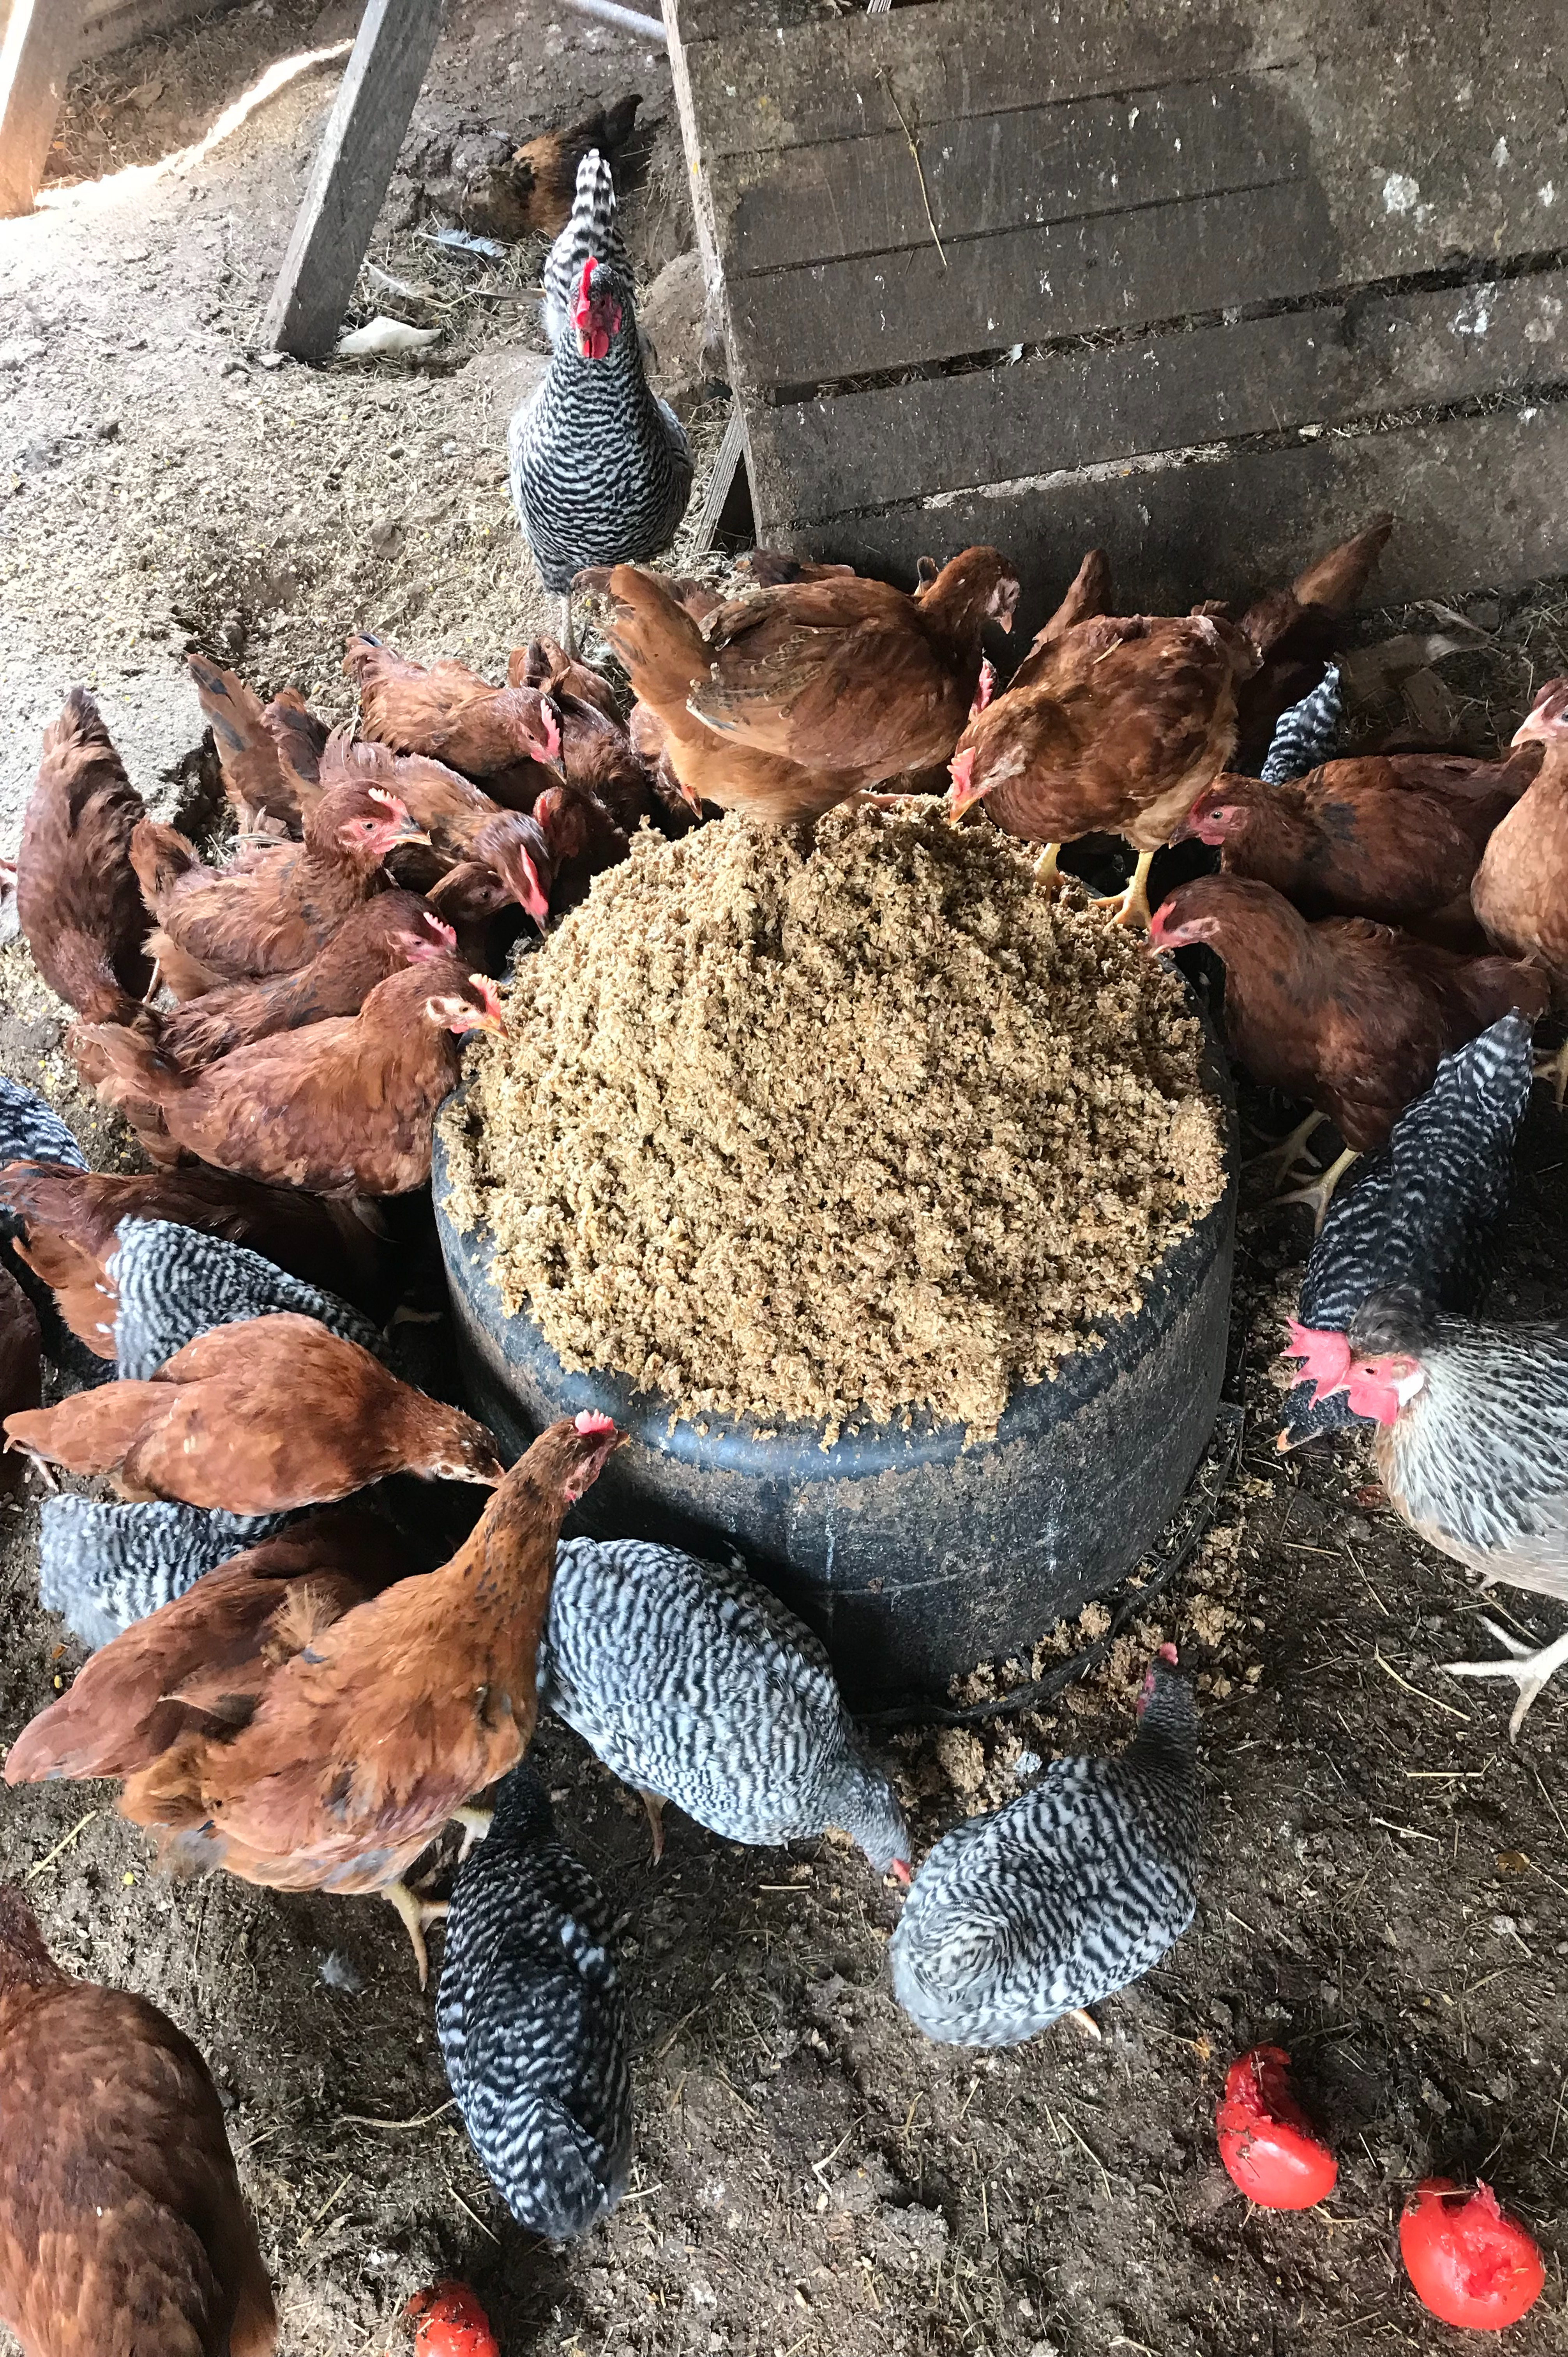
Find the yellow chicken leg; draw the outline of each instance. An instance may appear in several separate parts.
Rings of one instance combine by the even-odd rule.
[[[1054,892],[1059,881],[1058,856],[1061,846],[1059,843],[1052,842],[1046,844],[1033,868],[1036,883]]]
[[[1345,1172],[1359,1157],[1355,1151],[1347,1148],[1309,1185],[1275,1197],[1273,1201],[1277,1205],[1299,1202],[1312,1206],[1315,1216],[1315,1233],[1320,1232],[1335,1189]]]
[[[1248,1161],[1244,1167],[1248,1171],[1269,1169],[1276,1181],[1282,1181],[1292,1174],[1308,1142],[1328,1118],[1325,1114],[1314,1112],[1275,1146]]]
[[[464,1837],[458,1857],[458,1864],[466,1860],[477,1843],[489,1835],[493,1823],[493,1811],[465,1806],[453,1810],[450,1821],[464,1827]]]
[[[419,1974],[419,1984],[422,1990],[427,1986],[429,1962],[424,1932],[430,1924],[445,1920],[449,1910],[449,1901],[423,1900],[403,1881],[399,1880],[385,1886],[381,1893],[395,1909],[403,1923],[413,1949]]]
[[[1118,912],[1112,921],[1120,926],[1148,931],[1152,922],[1152,914],[1146,890],[1147,879],[1155,856],[1154,852],[1139,852],[1133,877],[1122,894],[1109,896],[1091,904],[1104,908],[1115,907]]]
[[[651,1829],[653,1863],[661,1862],[663,1845],[662,1813],[665,1803],[663,1796],[644,1788],[638,1787],[644,1804]]]
[[[1080,2007],[1070,2010],[1065,2018],[1071,2022],[1086,2036],[1098,2042],[1102,2040],[1103,2035],[1096,2020],[1087,2008]]]
[[[1562,1111],[1568,1091],[1568,1040],[1556,1052],[1534,1066],[1535,1080],[1550,1079],[1552,1084],[1558,1109]]]

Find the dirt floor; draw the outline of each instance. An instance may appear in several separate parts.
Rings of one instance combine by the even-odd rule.
[[[1169,1633],[1198,1673],[1210,1829],[1197,1921],[1159,1970],[1104,2009],[1101,2046],[1065,2026],[1021,2050],[984,2058],[926,2045],[891,2002],[882,1953],[897,1904],[845,1846],[789,1855],[737,1851],[677,1819],[656,1870],[640,1808],[557,1726],[539,1738],[564,1828],[621,1910],[639,2113],[635,2190],[605,2229],[560,2255],[518,2232],[448,2111],[432,2018],[390,1909],[165,1878],[102,1785],[26,1790],[0,1797],[0,1872],[21,1877],[63,1964],[156,1996],[209,2056],[281,2299],[286,2357],[391,2351],[407,2295],[446,2271],[476,2284],[508,2354],[725,2352],[742,2357],[1333,2357],[1348,2349],[1458,2350],[1409,2294],[1394,2242],[1402,2190],[1423,2173],[1487,2177],[1547,2249],[1547,2292],[1508,2345],[1529,2357],[1563,2346],[1568,2151],[1568,1678],[1509,1743],[1509,1686],[1453,1682],[1440,1664],[1491,1649],[1461,1575],[1403,1534],[1348,1439],[1278,1458],[1276,1349],[1307,1239],[1300,1212],[1243,1225],[1229,1394],[1247,1409],[1244,1443],[1206,1538],[1156,1617],[1050,1715],[891,1744],[923,1846],[959,1817],[1021,1789],[1026,1755],[1121,1742],[1145,1642]],[[373,258],[432,288],[447,332],[429,364],[261,365],[256,325],[332,86],[331,67],[304,71],[188,171],[119,178],[197,140],[266,65],[318,43],[317,8],[267,1],[95,68],[71,93],[57,167],[105,178],[0,233],[0,848],[13,848],[39,729],[75,679],[95,686],[139,786],[177,804],[200,725],[177,658],[199,642],[274,688],[292,677],[339,711],[342,633],[369,623],[423,657],[445,649],[493,666],[543,611],[506,505],[501,427],[539,343],[528,303],[477,303],[417,232],[464,140],[529,132],[637,87],[652,133],[628,219],[645,274],[690,242],[666,67],[621,36],[548,10],[454,0]],[[1305,2218],[1250,2212],[1218,2167],[1210,2122],[1228,2060],[1262,2038],[1283,2043],[1341,2158],[1336,2197]],[[1549,671],[1568,668],[1558,605],[1472,599],[1468,651],[1432,671],[1387,726],[1483,739]],[[0,1742],[49,1698],[79,1658],[37,1600],[36,1509],[0,1507]],[[1526,1313],[1564,1311],[1568,1133],[1543,1090],[1530,1118],[1500,1303]],[[16,943],[0,952],[0,1069],[47,1091],[105,1164],[124,1142],[72,1089],[59,1010]],[[1545,1637],[1562,1614],[1504,1591],[1487,1609]],[[538,252],[493,273],[523,286]]]

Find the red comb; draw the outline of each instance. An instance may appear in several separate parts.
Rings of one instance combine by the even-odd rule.
[[[577,1433],[585,1437],[612,1433],[617,1429],[613,1418],[599,1413],[585,1410],[578,1413],[575,1420],[575,1427]]]
[[[499,1019],[503,1016],[503,1008],[498,994],[489,978],[474,973],[467,977],[469,983],[478,994],[486,1014]]]
[[[589,304],[591,278],[596,264],[595,256],[590,255],[584,261],[574,314],[575,324],[580,324]]]
[[[1158,1648],[1156,1657],[1173,1667],[1176,1667],[1178,1661],[1177,1650],[1175,1644],[1167,1641]]]
[[[1288,1321],[1288,1345],[1283,1356],[1299,1358],[1303,1362],[1297,1380],[1314,1383],[1314,1405],[1344,1386],[1348,1379],[1352,1355],[1348,1340],[1343,1333],[1305,1328],[1294,1319]]]
[[[444,944],[448,950],[456,950],[456,937],[454,928],[443,920],[432,910],[426,910],[423,918],[430,930]]]

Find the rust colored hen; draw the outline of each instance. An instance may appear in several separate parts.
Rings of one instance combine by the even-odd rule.
[[[526,646],[513,650],[508,662],[508,685],[532,687],[553,701],[564,695],[595,705],[609,721],[619,722],[619,709],[612,689],[602,674],[576,658],[568,655],[555,640],[546,638],[529,641]]]
[[[360,694],[362,734],[403,753],[426,756],[482,782],[496,802],[527,810],[550,779],[560,749],[558,723],[546,698],[532,686],[497,688],[453,660],[443,658],[428,668],[403,658],[371,634],[350,638],[343,665]]]
[[[467,777],[427,756],[396,754],[388,744],[371,738],[352,738],[346,727],[333,731],[324,756],[322,772],[325,782],[378,788],[400,801],[427,836],[435,866],[446,866],[470,855],[475,835],[506,808]]]
[[[488,1433],[466,1415],[395,1380],[371,1353],[299,1314],[281,1313],[212,1329],[187,1345],[145,1382],[115,1382],[5,1420],[10,1441],[76,1473],[113,1474],[124,1497],[139,1500],[165,1499],[248,1516],[341,1499],[396,1471],[482,1483],[498,1481],[502,1471]]]
[[[194,1075],[181,1074],[144,1040],[115,1026],[81,1031],[79,1059],[102,1098],[121,1108],[153,1157],[171,1163],[182,1150],[242,1177],[326,1193],[400,1194],[424,1184],[429,1176],[432,1119],[461,1072],[458,1039],[472,1029],[501,1030],[499,1005],[489,984],[446,958],[394,974],[370,993],[357,1017],[331,1018],[239,1049]]]
[[[397,843],[425,840],[400,802],[378,790],[349,784],[322,793],[306,822],[304,841],[251,852],[223,871],[206,867],[184,835],[145,819],[135,830],[130,854],[147,907],[158,922],[151,943],[164,979],[182,1001],[226,981],[251,980],[294,971],[315,956],[343,920],[381,885],[381,863]]]
[[[151,983],[152,968],[145,945],[149,925],[130,863],[132,840],[145,814],[91,697],[81,687],[71,691],[59,717],[45,730],[40,767],[26,812],[16,877],[19,925],[43,978],[56,993],[91,1021],[133,1023]]]
[[[1162,904],[1151,927],[1150,947],[1164,950],[1207,942],[1226,964],[1224,1022],[1233,1056],[1258,1082],[1305,1101],[1337,1125],[1348,1150],[1307,1196],[1322,1213],[1338,1177],[1356,1155],[1383,1144],[1400,1113],[1431,1084],[1440,1060],[1516,1007],[1532,1020],[1544,1011],[1548,995],[1542,975],[1503,957],[1466,958],[1365,919],[1336,917],[1310,924],[1271,886],[1223,874],[1189,882]]]
[[[343,1296],[375,1315],[385,1308],[388,1286],[382,1248],[371,1224],[350,1206],[199,1168],[136,1174],[102,1174],[57,1164],[17,1162],[0,1168],[0,1207],[20,1221],[25,1232],[15,1247],[43,1281],[55,1289],[59,1313],[73,1333],[99,1356],[113,1359],[117,1296],[105,1265],[115,1250],[117,1227],[123,1219],[167,1220],[255,1250],[303,1281]]]
[[[243,680],[194,653],[187,659],[203,715],[212,730],[226,794],[243,828],[254,825],[259,816],[298,836],[306,811],[316,800],[317,766],[328,732],[294,690],[286,690],[265,707]]]
[[[550,908],[558,915],[579,904],[585,897],[594,876],[628,857],[628,839],[602,803],[592,794],[570,784],[549,789],[535,806],[535,820],[542,831],[550,849],[553,870]]]
[[[51,1959],[21,1892],[0,1886],[0,2084],[4,2084],[5,2133],[0,2143],[0,2316],[31,2357],[273,2357],[278,2336],[274,2298],[229,2147],[220,2097],[200,2054],[171,2020],[145,1998],[68,1976]]]
[[[42,1365],[40,1328],[31,1304],[8,1268],[0,1264],[0,1416],[37,1407],[41,1398]],[[26,1468],[19,1458],[0,1456],[0,1497],[20,1489]]]
[[[402,1879],[422,1851],[470,1797],[510,1770],[529,1745],[536,1713],[536,1659],[563,1516],[593,1482],[620,1437],[607,1418],[586,1415],[552,1425],[503,1480],[468,1540],[440,1570],[404,1579],[312,1631],[308,1642],[259,1683],[252,1709],[240,1728],[188,1732],[125,1786],[121,1807],[130,1819],[168,1835],[173,1857],[193,1867],[217,1866],[263,1886],[386,1895],[404,1917],[424,1976],[424,1923],[429,1914]]]
[[[1568,678],[1549,682],[1513,739],[1516,749],[1541,745],[1545,751],[1538,775],[1490,838],[1471,889],[1474,910],[1488,939],[1500,950],[1530,958],[1549,974],[1559,1007],[1568,997]],[[1568,1049],[1566,1045],[1549,1066],[1561,1106],[1568,1082]]]
[[[1496,765],[1426,753],[1335,760],[1285,785],[1223,774],[1197,801],[1171,840],[1193,837],[1222,848],[1222,870],[1269,883],[1310,918],[1337,914],[1369,916],[1456,949],[1480,951],[1486,943],[1471,907],[1470,885],[1489,837],[1529,783],[1541,759],[1540,748],[1530,744]]]

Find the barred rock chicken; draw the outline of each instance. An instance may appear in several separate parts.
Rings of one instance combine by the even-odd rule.
[[[951,808],[956,817],[983,799],[992,820],[1011,834],[1044,844],[1041,881],[1053,879],[1060,844],[1090,833],[1122,834],[1138,853],[1135,874],[1120,899],[1117,922],[1148,926],[1146,881],[1155,853],[1230,760],[1238,738],[1238,694],[1300,610],[1296,586],[1259,602],[1236,625],[1206,609],[1181,618],[1112,617],[1092,610],[1099,586],[1081,573],[1067,602],[1038,636],[1006,691],[971,716],[951,759]],[[1063,621],[1086,605],[1092,608],[1085,618]]]
[[[488,1836],[460,1867],[449,1905],[435,2024],[448,2079],[475,2149],[517,2221],[534,2234],[559,2242],[582,2234],[613,2208],[626,2189],[631,2155],[632,2111],[625,2011],[614,1954],[610,1910],[593,1876],[556,1837],[548,1795],[532,1764],[525,1760],[501,1783]]]
[[[227,1725],[188,1730],[124,1788],[122,1813],[163,1835],[171,1862],[197,1870],[216,1867],[270,1888],[381,1894],[399,1909],[425,1980],[424,1922],[446,1910],[415,1899],[402,1878],[456,1811],[518,1763],[531,1738],[535,1716],[535,1659],[563,1515],[593,1483],[620,1437],[607,1418],[585,1416],[551,1425],[500,1483],[470,1536],[439,1570],[404,1578],[342,1613],[306,1596],[274,1631],[288,1657],[259,1665],[250,1694],[230,1697]]]
[[[1471,906],[1471,882],[1492,833],[1527,787],[1541,760],[1540,748],[1531,744],[1498,765],[1423,753],[1334,760],[1292,782],[1273,784],[1225,773],[1197,800],[1170,839],[1194,838],[1221,848],[1221,871],[1263,881],[1283,894],[1305,916],[1364,915],[1461,951],[1484,951],[1486,942]]]
[[[360,693],[361,733],[402,754],[426,757],[482,784],[489,798],[502,806],[527,809],[558,771],[559,726],[550,702],[533,688],[496,687],[452,659],[443,658],[427,668],[400,655],[369,632],[349,638],[342,667]]]
[[[664,726],[668,757],[693,809],[705,801],[780,826],[812,820],[849,795],[946,760],[971,709],[981,677],[982,632],[988,619],[1010,630],[1018,590],[1017,578],[994,549],[975,546],[951,560],[918,597],[853,574],[766,589],[725,604],[703,631],[659,576],[623,565],[591,584],[606,597],[603,633],[629,673],[634,691]]]
[[[150,943],[162,978],[180,999],[193,997],[224,981],[252,980],[294,971],[317,955],[340,924],[382,884],[381,865],[396,844],[424,839],[400,802],[378,790],[349,785],[323,792],[306,820],[303,841],[250,852],[222,871],[205,866],[189,843],[174,829],[144,820],[134,831],[130,856],[148,909],[157,920]]]
[[[279,2337],[272,2291],[230,2150],[220,2096],[200,2054],[171,2020],[145,1998],[69,1976],[50,1957],[30,1909],[17,1889],[0,1887],[0,2083],[5,2092],[5,2136],[0,2141],[0,2316],[30,2357],[272,2357]]]
[[[1344,704],[1339,666],[1331,664],[1316,688],[1282,712],[1274,726],[1260,773],[1265,784],[1286,784],[1301,778],[1332,759],[1344,724]]]
[[[1538,743],[1546,748],[1539,774],[1490,839],[1471,888],[1474,911],[1493,945],[1541,965],[1550,976],[1559,1010],[1568,1002],[1568,679],[1557,679],[1544,688],[1512,741],[1517,748]],[[1568,1089],[1568,1047],[1546,1068],[1552,1074],[1560,1108]]]
[[[1530,1032],[1520,1015],[1509,1014],[1440,1062],[1433,1085],[1401,1114],[1386,1144],[1337,1192],[1307,1263],[1286,1354],[1302,1360],[1301,1378],[1290,1395],[1277,1446],[1283,1452],[1321,1433],[1359,1422],[1342,1388],[1350,1355],[1347,1337],[1358,1309],[1373,1292],[1409,1285],[1433,1308],[1468,1312],[1477,1305],[1496,1265],[1496,1231],[1513,1190],[1515,1137],[1529,1103],[1531,1083]]]
[[[266,1187],[202,1168],[138,1174],[101,1174],[59,1163],[15,1162],[0,1168],[0,1228],[16,1230],[21,1257],[55,1293],[60,1313],[70,1330],[100,1358],[113,1357],[117,1297],[107,1265],[116,1248],[116,1232],[123,1220],[169,1220],[258,1252],[306,1285],[345,1293],[361,1310],[389,1308],[383,1249],[365,1217],[347,1203],[323,1201],[287,1189]]]
[[[1225,1027],[1233,1056],[1258,1082],[1306,1100],[1338,1127],[1346,1149],[1316,1183],[1290,1199],[1314,1204],[1319,1227],[1337,1181],[1358,1155],[1385,1142],[1401,1111],[1431,1084],[1442,1058],[1515,1007],[1532,1021],[1544,1011],[1548,995],[1543,979],[1525,965],[1499,957],[1467,958],[1359,918],[1330,918],[1311,925],[1268,885],[1237,877],[1213,875],[1185,885],[1161,905],[1150,931],[1151,952],[1207,942],[1226,963]]]
[[[38,1319],[27,1297],[8,1268],[0,1264],[0,1419],[11,1413],[37,1408],[42,1399],[42,1338]],[[16,1458],[0,1456],[0,1497],[20,1489],[25,1474],[25,1464]]]
[[[59,717],[45,730],[40,767],[25,813],[16,872],[17,918],[37,966],[50,988],[91,1021],[134,1023],[154,972],[145,946],[148,920],[130,863],[132,841],[146,815],[91,697],[81,687],[71,691]]]
[[[79,1170],[86,1170],[86,1157],[74,1134],[43,1098],[0,1072],[0,1166],[23,1159],[45,1161]]]
[[[331,1018],[242,1048],[195,1075],[182,1074],[127,1030],[104,1025],[81,1035],[100,1095],[121,1107],[152,1157],[168,1162],[187,1149],[220,1170],[317,1191],[390,1195],[406,1192],[429,1179],[433,1117],[460,1074],[459,1039],[474,1029],[504,1029],[497,995],[483,976],[466,974],[457,961],[444,960],[396,973],[371,991],[357,1017]]]
[[[78,1474],[113,1474],[124,1495],[134,1500],[163,1499],[251,1516],[340,1499],[397,1470],[493,1486],[503,1472],[489,1433],[463,1413],[396,1381],[370,1351],[298,1313],[276,1313],[220,1327],[188,1343],[148,1380],[116,1382],[5,1420],[8,1440]]]
[[[614,181],[608,163],[595,150],[579,166],[572,217],[552,247],[544,267],[543,324],[551,344],[551,361],[544,380],[509,422],[508,448],[512,500],[543,584],[562,598],[562,643],[568,657],[575,654],[571,597],[574,578],[583,568],[650,559],[670,545],[684,512],[693,477],[688,436],[674,414],[647,385],[636,321],[631,267],[617,227]]]
[[[199,1577],[284,1529],[289,1516],[241,1517],[173,1502],[124,1504],[63,1493],[44,1498],[40,1511],[40,1599],[46,1609],[60,1614],[72,1632],[89,1648],[106,1644],[124,1629],[181,1595]]]
[[[1177,1671],[1175,1647],[1164,1645],[1150,1666],[1139,1701],[1137,1736],[1121,1757],[1058,1759],[1035,1787],[1002,1809],[963,1824],[936,1845],[918,1873],[889,1948],[895,1996],[919,2029],[940,2042],[987,2047],[1015,2044],[1127,1986],[1146,1972],[1184,1932],[1194,1914],[1204,1809],[1196,1767],[1197,1722],[1191,1686]]]
[[[124,1381],[153,1381],[160,1368],[188,1343],[211,1329],[283,1312],[297,1314],[377,1355],[380,1338],[375,1328],[338,1296],[301,1283],[257,1253],[174,1222],[129,1219],[122,1222],[107,1270],[117,1295],[113,1333],[117,1376]]]
[[[319,758],[328,737],[328,726],[311,714],[295,690],[285,690],[267,706],[239,676],[193,653],[187,660],[203,715],[212,730],[226,794],[243,829],[263,821],[297,836],[306,811],[317,798]]]
[[[612,1771],[642,1792],[653,1828],[656,1857],[661,1851],[660,1810],[667,1800],[728,1840],[761,1846],[813,1837],[833,1825],[852,1835],[875,1869],[908,1880],[908,1838],[901,1811],[886,1777],[866,1759],[820,1641],[777,1598],[745,1575],[642,1541],[575,1538],[559,1548],[546,1640],[540,1655],[540,1700],[574,1727]]]
[[[222,985],[155,1019],[156,1052],[181,1073],[193,1074],[244,1046],[329,1018],[357,1015],[371,991],[391,975],[410,967],[451,958],[456,948],[456,935],[420,895],[396,888],[379,892],[348,915],[307,963],[264,981]]]
[[[1452,1317],[1428,1307],[1413,1286],[1397,1286],[1366,1299],[1351,1322],[1346,1383],[1348,1407],[1377,1424],[1374,1451],[1379,1473],[1395,1511],[1429,1544],[1479,1573],[1484,1586],[1497,1581],[1568,1602],[1568,1321],[1494,1324]],[[1509,1724],[1514,1738],[1540,1692],[1568,1658],[1568,1631],[1542,1648],[1527,1648],[1490,1620],[1487,1629],[1506,1649],[1506,1659],[1446,1665],[1455,1675],[1511,1677],[1520,1691]]]

